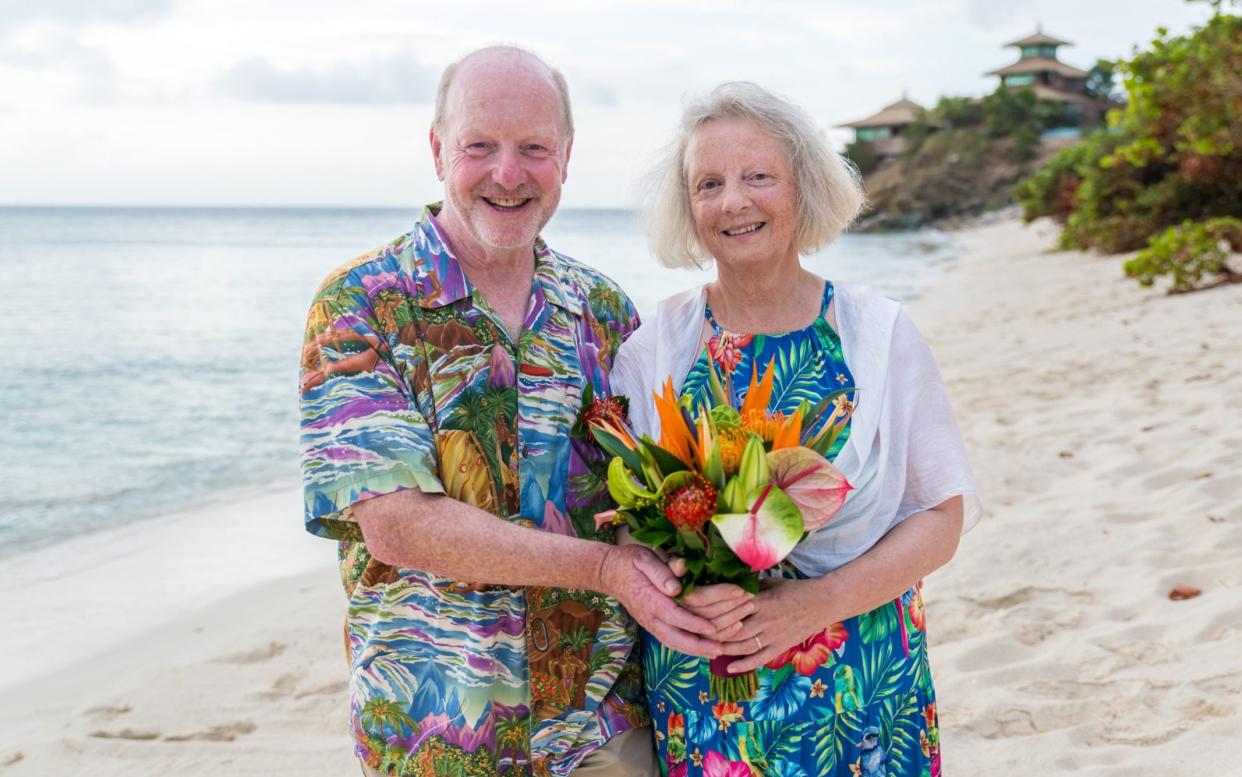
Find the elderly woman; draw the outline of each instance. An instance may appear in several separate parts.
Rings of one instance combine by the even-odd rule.
[[[726,701],[712,696],[706,659],[683,655],[646,636],[644,666],[650,712],[656,721],[658,752],[669,773],[737,774],[937,775],[940,767],[936,703],[928,662],[920,579],[952,558],[962,530],[980,512],[969,465],[943,384],[928,347],[899,304],[861,287],[827,281],[802,267],[800,255],[816,251],[837,237],[859,213],[863,199],[856,171],[830,150],[805,112],[752,83],[726,83],[688,106],[668,155],[656,172],[648,216],[651,245],[663,264],[680,267],[716,265],[717,280],[670,298],[620,350],[612,378],[614,390],[631,396],[631,421],[639,432],[658,434],[652,392],[670,376],[679,395],[704,402],[711,366],[744,397],[754,371],[776,364],[770,411],[788,412],[844,388],[855,412],[828,455],[854,488],[838,514],[800,543],[781,570],[768,575],[757,597],[730,585],[701,586],[683,604],[714,624],[732,673],[758,669],[757,689],[750,701]]]

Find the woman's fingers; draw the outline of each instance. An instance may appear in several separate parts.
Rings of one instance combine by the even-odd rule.
[[[689,607],[704,608],[720,603],[730,603],[734,605],[754,597],[739,586],[728,584],[716,584],[697,587],[682,600],[683,604]]]
[[[688,605],[683,598],[682,605],[690,611],[701,617],[711,620],[725,616],[736,611],[746,609],[731,620],[743,617],[754,612],[753,603],[745,599],[739,600],[729,600],[701,606]],[[727,625],[727,621],[720,625]]]

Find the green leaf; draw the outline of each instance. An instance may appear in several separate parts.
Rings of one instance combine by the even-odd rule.
[[[703,550],[705,545],[702,539],[697,532],[691,531],[679,531],[679,536],[683,545],[688,548],[699,550]]]
[[[889,603],[871,611],[861,614],[858,619],[860,636],[864,643],[874,643],[886,640],[898,628],[897,617],[893,606]]]
[[[652,547],[662,547],[671,542],[677,534],[675,530],[650,525],[638,528],[631,531],[632,537],[640,542]]]
[[[660,644],[653,644],[649,650],[644,651],[643,666],[643,674],[648,693],[665,697],[677,708],[693,708],[697,701],[693,691],[698,674],[700,660],[696,657],[686,655]]]
[[[642,466],[637,452],[630,448],[618,437],[597,427],[589,427],[595,440],[603,450],[612,456],[622,459],[633,472],[642,472]]]
[[[690,468],[675,456],[662,448],[649,437],[645,435],[639,439],[640,448],[649,456],[662,476],[666,477],[677,472],[686,471]]]

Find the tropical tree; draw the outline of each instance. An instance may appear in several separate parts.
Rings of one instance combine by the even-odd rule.
[[[381,729],[386,729],[399,736],[405,736],[407,731],[418,732],[418,725],[409,715],[405,707],[393,700],[380,697],[372,697],[364,704],[360,717],[362,725],[370,730]]]
[[[1110,113],[1110,126],[1066,150],[1015,190],[1027,220],[1047,216],[1065,225],[1061,238],[1062,247],[1117,252],[1141,248],[1172,227],[1242,214],[1242,72],[1242,17],[1221,12],[1187,35],[1171,36],[1162,28],[1147,50],[1136,53],[1132,59],[1118,63],[1127,96],[1126,108]]]

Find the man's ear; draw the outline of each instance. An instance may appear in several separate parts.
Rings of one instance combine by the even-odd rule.
[[[433,156],[436,173],[438,180],[443,181],[445,176],[444,175],[442,157],[442,143],[433,125],[429,132],[429,140]]]
[[[562,166],[562,184],[566,182],[568,173],[568,167],[573,145],[573,137],[571,136],[566,144],[564,158]]]

